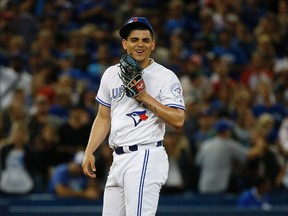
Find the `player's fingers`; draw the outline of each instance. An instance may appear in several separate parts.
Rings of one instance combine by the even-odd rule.
[[[96,172],[96,169],[95,162],[92,162],[91,164],[91,168],[93,172]]]
[[[92,162],[92,163],[89,161],[85,161],[85,159],[82,165],[82,168],[85,175],[91,178],[96,178],[96,174],[94,173],[92,169],[91,164],[95,164]],[[95,168],[95,165],[94,166]]]
[[[90,169],[86,169],[88,170],[84,171],[84,174],[88,177],[92,178],[96,178],[96,174]]]

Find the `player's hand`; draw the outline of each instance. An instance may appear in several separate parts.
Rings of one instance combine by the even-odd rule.
[[[138,102],[142,102],[143,101],[146,96],[147,98],[148,92],[147,94],[146,89],[144,89],[144,90],[135,97],[134,97]]]
[[[96,173],[95,175],[96,170],[95,163],[95,158],[93,154],[85,153],[85,156],[83,161],[82,166],[83,171],[86,176],[92,178],[96,178]]]

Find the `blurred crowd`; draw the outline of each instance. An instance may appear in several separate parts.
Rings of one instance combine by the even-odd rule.
[[[182,84],[187,111],[184,128],[179,132],[168,127],[164,142],[168,153],[170,164],[169,178],[163,188],[163,193],[184,193],[188,191],[205,194],[241,193],[253,187],[263,177],[269,180],[271,190],[288,190],[288,166],[286,162],[288,157],[288,0],[157,0],[21,0],[2,0],[0,4],[0,132],[1,174],[0,191],[5,194],[46,193],[53,175],[58,166],[75,162],[75,155],[84,149],[87,143],[91,126],[98,108],[95,98],[102,74],[110,65],[118,63],[122,53],[121,40],[118,34],[119,29],[131,16],[146,16],[151,23],[155,31],[157,47],[153,54],[153,59],[172,70],[179,78]],[[111,152],[106,141],[96,153],[97,179],[96,195],[101,193],[111,161]],[[15,176],[11,170],[25,172],[22,178]],[[19,180],[5,186],[10,175]],[[73,195],[61,189],[63,196]],[[89,192],[87,198],[95,198]]]

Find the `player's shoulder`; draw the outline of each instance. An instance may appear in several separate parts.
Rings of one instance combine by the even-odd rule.
[[[115,64],[110,66],[104,71],[104,72],[102,76],[102,80],[103,78],[104,77],[113,77],[112,75],[119,72],[119,64]]]
[[[162,64],[159,63],[154,60],[152,60],[152,62],[151,66],[154,70],[156,68],[161,70],[162,71],[169,72],[169,73],[173,71],[167,68],[167,67]]]
[[[153,71],[157,71],[157,73],[162,73],[166,75],[167,76],[176,76],[176,75],[172,70],[161,64],[153,60],[153,63],[151,64],[151,68]]]
[[[119,70],[119,64],[120,63],[116,64],[110,66],[106,69],[104,73],[111,73],[116,71]]]

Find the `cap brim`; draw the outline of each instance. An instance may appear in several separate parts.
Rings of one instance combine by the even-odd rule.
[[[151,27],[144,23],[140,22],[133,22],[128,24],[127,24],[122,27],[119,31],[119,35],[123,38],[126,39],[128,36],[129,32],[133,29],[134,29],[139,26],[142,26],[148,28],[146,29],[153,33],[153,29],[152,31]]]

